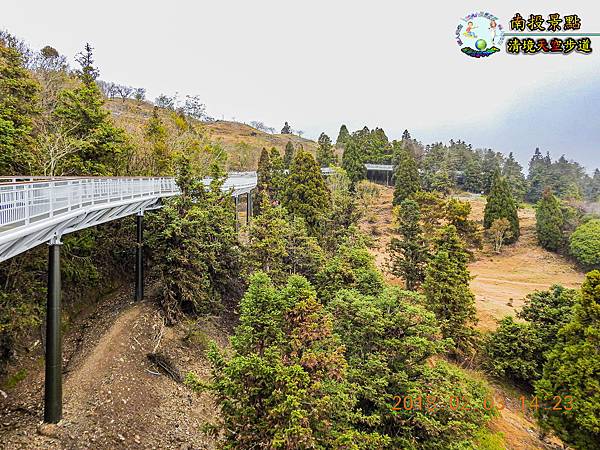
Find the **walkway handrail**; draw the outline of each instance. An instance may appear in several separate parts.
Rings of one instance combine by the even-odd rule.
[[[179,190],[174,178],[160,177],[149,177],[145,178],[68,178],[59,180],[19,182],[0,184],[0,231],[31,224],[41,220],[51,218],[93,205],[131,199],[156,198],[177,195]]]

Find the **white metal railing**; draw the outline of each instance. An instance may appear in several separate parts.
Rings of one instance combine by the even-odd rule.
[[[113,203],[136,199],[165,197],[179,194],[179,189],[173,178],[103,178],[39,179],[23,177],[2,177],[0,181],[0,231],[26,225],[93,205]]]

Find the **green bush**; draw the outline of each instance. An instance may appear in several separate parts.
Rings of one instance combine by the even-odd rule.
[[[532,383],[541,377],[543,366],[546,360],[546,353],[554,347],[559,330],[571,319],[573,306],[578,294],[577,290],[569,289],[554,284],[548,291],[537,291],[527,296],[523,308],[516,316],[527,321],[526,323],[516,323],[512,317],[506,317],[500,322],[499,327],[486,338],[484,348],[487,358],[485,365],[492,374],[527,383]]]
[[[582,287],[582,292],[576,303],[572,320],[559,331],[556,344],[547,357],[542,379],[535,384],[538,399],[552,399],[556,396],[560,396],[562,402],[566,408],[572,403],[572,410],[560,410],[542,409],[538,410],[538,417],[544,428],[553,428],[564,442],[576,448],[585,449],[600,449],[600,275],[600,271],[596,270],[588,273]]]
[[[342,290],[328,306],[334,318],[334,329],[344,342],[349,368],[349,379],[354,384],[358,402],[355,420],[358,428],[392,438],[392,445],[388,448],[422,449],[472,448],[474,434],[496,413],[492,410],[487,411],[481,406],[491,393],[486,384],[471,377],[460,369],[442,361],[433,362],[432,357],[442,354],[453,342],[441,338],[441,331],[433,313],[425,309],[423,296],[396,288],[388,288],[378,296],[362,295],[352,290]],[[395,396],[410,396],[415,404],[421,399],[421,408],[393,410]],[[459,408],[454,412],[447,403],[454,397],[471,405],[473,409]],[[438,405],[429,409],[427,399],[429,395],[431,405]]]
[[[343,289],[354,289],[361,293],[376,295],[382,292],[384,285],[384,281],[382,276],[375,264],[373,257],[365,247],[359,246],[342,245],[338,250],[338,254],[334,257],[329,259],[316,276],[318,292],[321,300],[325,303],[331,300],[335,296],[337,292]]]
[[[541,375],[540,371],[542,354],[540,353],[541,343],[529,324],[515,322],[511,316],[502,319],[497,329],[485,339],[485,351],[488,358],[486,365],[488,370],[496,376],[505,377],[520,381],[528,381],[536,379]]]
[[[592,219],[578,227],[571,236],[570,241],[570,250],[574,257],[582,264],[587,267],[594,268],[600,268],[600,219]]]

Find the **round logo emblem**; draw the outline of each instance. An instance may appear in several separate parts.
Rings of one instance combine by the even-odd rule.
[[[478,58],[490,56],[500,51],[500,47],[504,40],[504,32],[503,27],[499,22],[497,17],[487,12],[476,12],[468,15],[460,20],[455,32],[455,38],[462,52],[469,56]]]

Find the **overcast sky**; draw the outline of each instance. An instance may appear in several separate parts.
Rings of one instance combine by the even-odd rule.
[[[592,0],[573,2],[539,1],[398,1],[304,0],[300,1],[264,0],[215,0],[207,1],[105,0],[91,3],[73,0],[2,0],[0,26],[27,41],[34,49],[50,44],[72,59],[86,41],[92,43],[102,79],[147,88],[150,99],[161,93],[199,94],[213,117],[244,121],[259,120],[280,130],[284,120],[314,139],[324,130],[334,139],[342,122],[352,131],[365,125],[383,127],[390,138],[399,138],[405,128],[424,143],[461,138],[479,147],[490,147],[506,153],[513,150],[520,161],[526,162],[537,145],[557,158],[563,153],[592,169],[600,164],[600,37],[592,38],[593,54],[513,56],[503,52],[486,59],[470,58],[460,52],[453,35],[460,18],[473,11],[488,11],[498,16],[506,28],[515,11],[523,14],[578,14],[582,21],[582,32],[600,32],[600,2]]]

